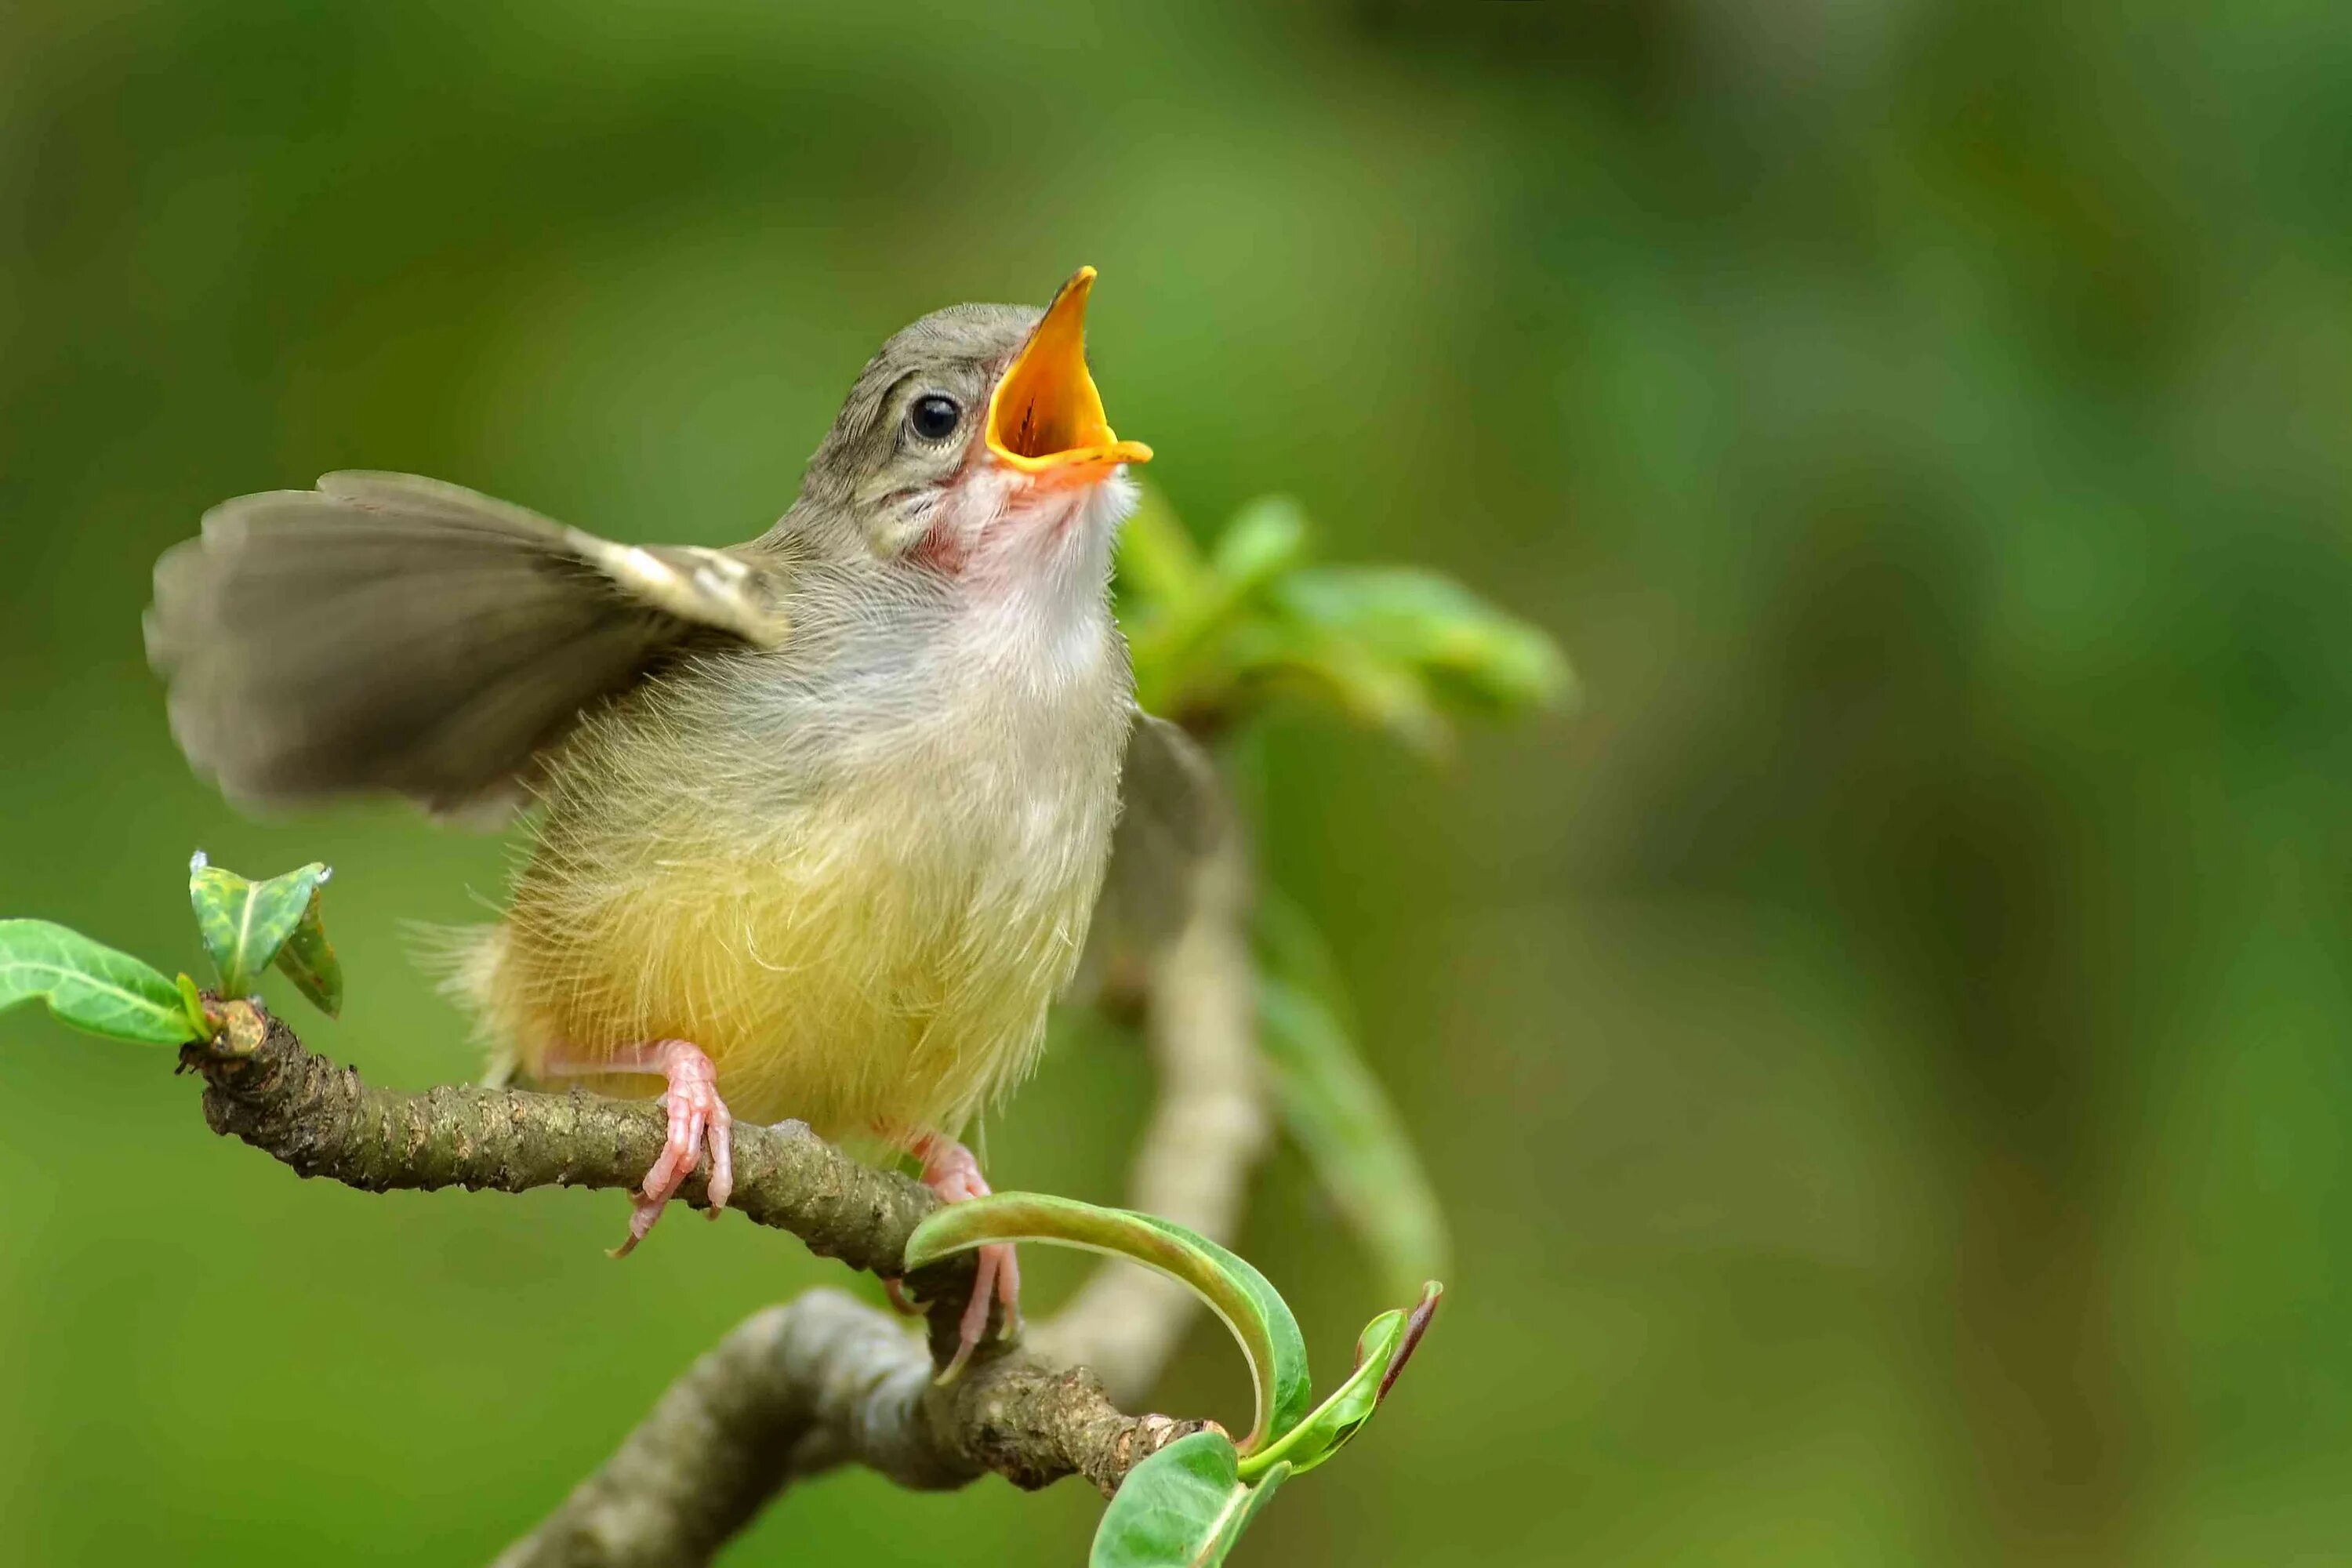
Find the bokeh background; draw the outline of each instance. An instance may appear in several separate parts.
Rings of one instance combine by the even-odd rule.
[[[191,848],[257,875],[324,858],[352,1004],[311,1039],[380,1080],[418,1087],[474,1070],[458,1024],[404,959],[403,921],[463,920],[499,887],[506,848],[373,805],[257,825],[194,782],[171,746],[137,634],[150,563],[216,499],[357,465],[435,473],[617,535],[720,542],[765,526],[864,355],[913,315],[963,298],[1040,300],[1079,261],[1099,266],[1095,360],[1118,426],[1159,447],[1151,477],[1200,532],[1261,491],[1300,497],[1334,556],[1433,564],[1554,632],[1580,666],[1581,710],[1472,737],[1440,768],[1312,713],[1278,714],[1244,745],[1269,879],[1322,924],[1454,1222],[1459,1266],[1441,1327],[1368,1439],[1270,1510],[1243,1552],[1262,1563],[2289,1563],[2352,1558],[2352,1155],[2347,775],[2352,773],[2352,34],[2337,6],[1843,0],[941,8],[716,0],[414,5],[14,0],[0,35],[0,910],[63,920],[173,968],[196,959],[183,889]],[[617,1196],[369,1196],[310,1183],[209,1133],[160,1055],[68,1035],[35,1012],[0,1019],[0,1539],[21,1563],[477,1562],[552,1504],[689,1358],[751,1308],[839,1273],[743,1224],[673,1226],[616,1266]],[[1079,1486],[915,1497],[848,1475],[790,1496],[732,1561],[1077,1563],[1099,1505]],[[1148,1074],[1116,1030],[1077,1026],[990,1140],[999,1182],[1115,1199]],[[1327,1368],[1384,1300],[1294,1154],[1266,1171],[1244,1247],[1290,1294]],[[1230,1351],[1204,1327],[1160,1394],[1162,1408],[1236,1412]]]

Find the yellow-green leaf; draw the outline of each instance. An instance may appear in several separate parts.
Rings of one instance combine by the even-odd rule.
[[[339,1017],[343,995],[343,981],[339,959],[324,931],[320,907],[326,878],[323,870],[299,922],[276,954],[276,966],[289,977],[301,994],[331,1018]]]
[[[175,985],[181,1000],[183,1011],[191,1025],[196,1038],[209,1040],[216,1036],[218,1029],[207,1013],[198,987],[193,978],[184,972],[175,976]]]
[[[1333,1394],[1278,1441],[1262,1452],[1238,1462],[1240,1475],[1246,1479],[1276,1465],[1286,1465],[1292,1474],[1302,1474],[1327,1461],[1363,1427],[1391,1390],[1434,1316],[1444,1289],[1439,1282],[1425,1283],[1419,1301],[1412,1309],[1391,1310],[1375,1319],[1359,1337],[1354,1372]]]

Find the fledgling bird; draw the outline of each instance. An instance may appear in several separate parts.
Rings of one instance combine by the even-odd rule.
[[[180,746],[235,801],[269,806],[361,790],[399,792],[441,814],[478,818],[536,804],[536,827],[502,921],[465,935],[451,984],[523,1074],[666,1085],[668,1142],[636,1194],[625,1251],[642,1238],[708,1149],[712,1213],[730,1192],[731,1119],[800,1119],[823,1135],[916,1155],[928,1183],[950,1201],[989,1190],[958,1133],[1036,1060],[1047,1006],[1076,964],[1109,853],[1133,712],[1127,654],[1108,606],[1110,548],[1149,447],[1114,436],[1084,357],[1087,268],[1046,309],[961,305],[929,315],[890,339],[860,374],[788,512],[761,538],[724,550],[617,545],[467,489],[413,476],[353,471],[223,503],[158,563],[146,634]],[[990,1249],[962,1324],[962,1358],[985,1331],[992,1294],[1013,1310],[1017,1280],[1007,1247]]]

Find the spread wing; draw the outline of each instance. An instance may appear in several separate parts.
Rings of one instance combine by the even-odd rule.
[[[415,476],[348,470],[322,476],[316,489],[265,492],[227,500],[205,514],[202,533],[160,558],[145,626],[149,659],[168,682],[172,731],[189,761],[239,804],[279,805],[352,792],[396,792],[442,814],[488,817],[519,803],[535,761],[599,700],[631,684],[663,659],[698,647],[781,644],[786,634],[776,569],[725,550],[618,545],[467,489]]]
[[[1179,936],[1192,913],[1200,873],[1235,827],[1212,761],[1180,726],[1139,710],[1131,727],[1123,765],[1121,814],[1074,993],[1091,994],[1129,964],[1148,960]]]

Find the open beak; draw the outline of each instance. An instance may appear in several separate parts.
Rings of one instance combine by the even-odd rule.
[[[1105,419],[1102,403],[1085,363],[1084,316],[1096,271],[1084,266],[1057,292],[1041,321],[991,395],[986,429],[987,447],[997,460],[1027,474],[1039,484],[1087,484],[1108,476],[1118,464],[1149,462],[1153,453],[1144,443],[1118,439]]]

